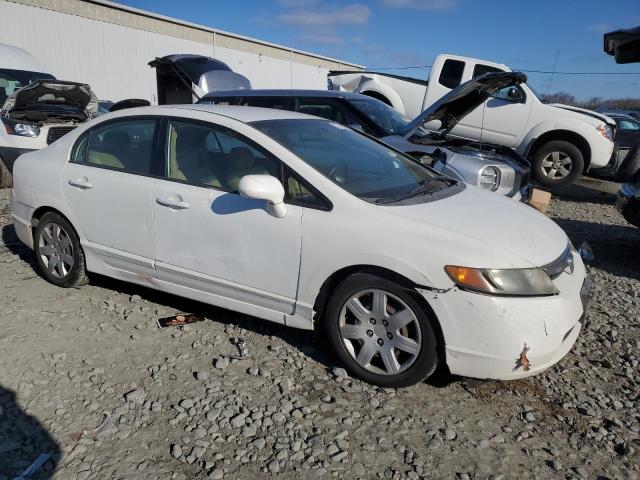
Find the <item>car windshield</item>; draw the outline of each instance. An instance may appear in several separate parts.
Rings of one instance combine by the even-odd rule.
[[[40,79],[51,80],[55,79],[52,75],[44,73],[19,70],[4,69],[0,69],[0,107],[4,104],[5,100],[15,91],[26,86],[35,81]]]
[[[406,130],[410,120],[387,104],[379,100],[372,98],[364,97],[362,98],[348,98],[347,101],[363,115],[380,128],[384,132],[384,136],[400,135]]]
[[[429,194],[446,188],[456,181],[443,176],[412,159],[366,136],[340,124],[325,120],[289,119],[287,120],[270,120],[253,122],[252,125],[275,140],[324,175],[352,194],[367,201],[378,203],[390,203],[419,195]]]

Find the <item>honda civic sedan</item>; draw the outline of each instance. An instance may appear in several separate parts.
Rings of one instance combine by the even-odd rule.
[[[108,114],[81,126],[47,148],[20,157],[15,166],[11,213],[19,239],[33,249],[44,278],[61,287],[80,286],[90,271],[251,315],[257,318],[303,329],[321,328],[351,375],[387,387],[409,386],[430,376],[440,364],[455,374],[480,378],[511,379],[532,375],[558,362],[572,347],[581,330],[589,284],[584,266],[562,229],[532,208],[442,175],[386,145],[334,122],[293,112],[234,106],[184,106],[136,108]]]

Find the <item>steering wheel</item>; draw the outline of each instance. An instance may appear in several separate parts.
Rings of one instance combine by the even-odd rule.
[[[328,177],[334,180],[339,183],[344,184],[346,181],[348,170],[348,165],[342,161],[338,161],[331,169],[328,173]]]

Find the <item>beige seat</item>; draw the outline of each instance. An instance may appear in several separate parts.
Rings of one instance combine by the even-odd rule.
[[[247,147],[235,147],[230,150],[228,157],[227,175],[226,179],[227,187],[232,190],[237,190],[241,178],[246,175],[257,174],[268,174],[269,172],[261,165],[257,161],[252,151]]]
[[[178,129],[172,129],[170,141],[170,174],[171,178],[187,181],[191,183],[211,186],[216,187],[221,187],[221,184],[217,176],[211,167],[213,160],[205,145],[206,137],[206,132],[201,133],[199,127],[182,126]]]
[[[90,146],[88,156],[88,164],[105,166],[120,169],[125,169],[125,164],[121,157],[128,151],[130,144],[129,136],[125,132],[119,131],[109,131],[104,134],[99,146]]]

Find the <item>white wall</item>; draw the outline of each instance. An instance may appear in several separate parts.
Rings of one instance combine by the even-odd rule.
[[[116,101],[126,98],[144,98],[156,103],[155,71],[146,64],[155,57],[178,53],[202,54],[222,60],[235,71],[248,77],[255,88],[289,88],[326,89],[326,79],[327,69],[226,48],[173,37],[25,5],[0,1],[0,42],[20,47],[28,51],[48,67],[57,78],[88,83],[100,99]]]

